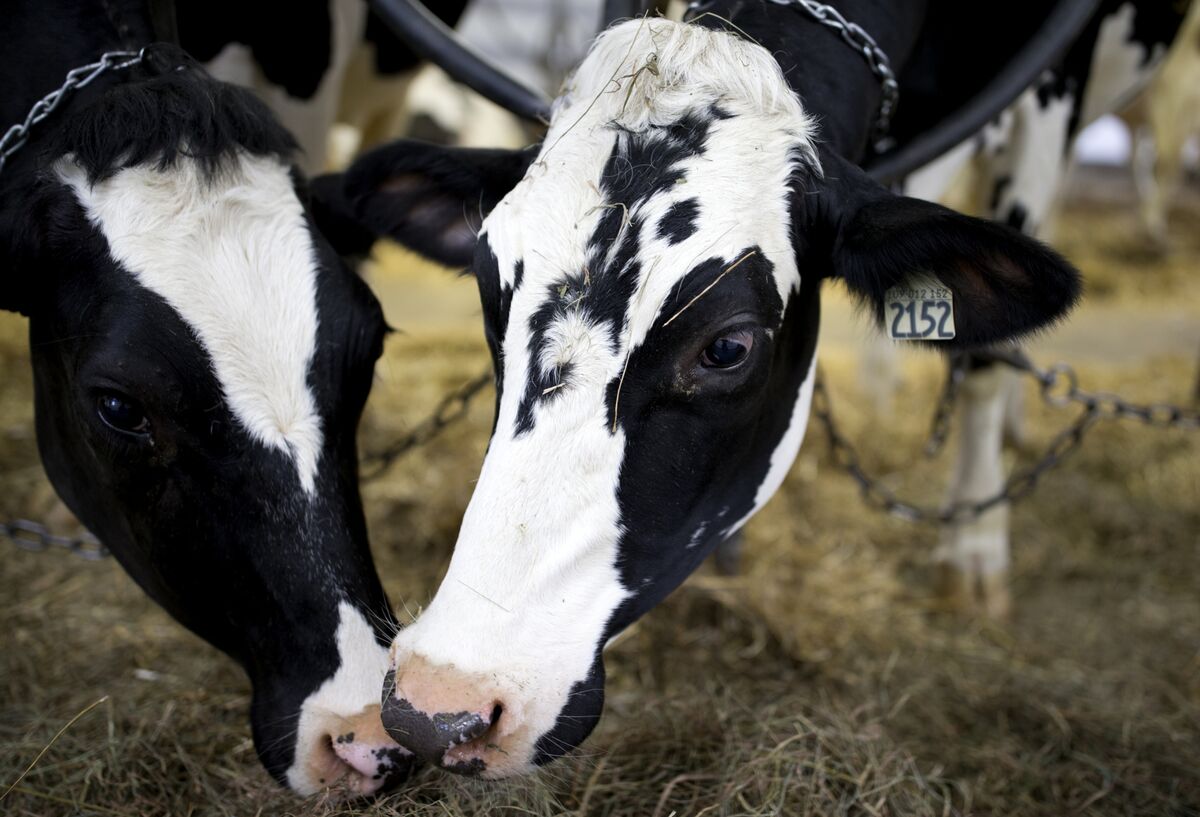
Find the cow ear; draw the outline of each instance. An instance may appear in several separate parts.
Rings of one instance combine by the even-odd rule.
[[[822,159],[824,174],[817,201],[818,232],[827,236],[831,275],[843,280],[849,289],[866,303],[878,322],[883,323],[888,290],[939,283],[952,291],[955,338],[949,345],[956,347],[985,345],[1017,337],[1055,323],[1076,303],[1081,291],[1081,277],[1074,267],[1050,247],[997,222],[969,217],[930,202],[891,194],[847,161],[828,153]]]
[[[41,244],[44,222],[44,198],[35,195],[31,198],[21,198],[19,207],[13,196],[0,210],[0,310],[14,312],[29,316],[33,300],[32,289],[36,282],[46,282],[35,274],[36,264],[36,248]]]
[[[457,148],[440,146],[412,140],[400,140],[376,149],[357,160],[346,173],[343,185],[345,198],[358,223],[375,235],[389,237],[431,259],[448,266],[465,267],[471,260],[482,220],[521,179],[536,155],[536,146],[521,150]]]
[[[359,259],[368,254],[377,237],[375,233],[359,222],[345,193],[343,173],[332,173],[316,177],[308,183],[309,209],[312,218],[319,231],[330,243],[336,252],[344,258]]]

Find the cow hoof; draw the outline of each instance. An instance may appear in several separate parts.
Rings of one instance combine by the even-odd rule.
[[[956,613],[980,616],[995,620],[1005,619],[1010,615],[1011,603],[1007,571],[999,571],[985,574],[942,561],[937,567],[936,592],[944,608]]]

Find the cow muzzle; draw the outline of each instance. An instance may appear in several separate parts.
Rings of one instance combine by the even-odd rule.
[[[384,684],[381,715],[383,725],[391,739],[427,763],[458,774],[496,778],[517,774],[532,768],[528,760],[532,754],[532,741],[519,706],[506,703],[512,698],[491,679],[460,672],[453,667],[436,665],[416,656],[388,673]]]
[[[299,736],[296,748],[296,763],[288,774],[288,784],[300,794],[306,795],[323,790],[332,790],[350,798],[369,795],[399,784],[409,777],[416,761],[412,753],[393,742],[383,729],[379,708],[372,705],[357,715],[345,717],[322,712],[318,717],[320,723],[314,734],[305,733]]]

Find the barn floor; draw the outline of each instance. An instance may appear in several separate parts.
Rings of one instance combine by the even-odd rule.
[[[858,815],[1198,815],[1200,805],[1200,434],[1111,423],[1094,429],[1081,449],[1013,511],[1014,615],[1004,623],[948,614],[933,601],[930,557],[936,532],[864,510],[849,479],[833,469],[816,427],[782,491],[748,528],[744,570],[738,578],[698,575],[610,649],[607,715],[580,753],[528,780],[491,787],[426,770],[405,790],[354,808],[320,797],[303,803],[276,788],[257,765],[247,725],[248,686],[236,666],[170,620],[112,563],[85,563],[62,553],[28,554],[0,541],[0,787],[1,793],[75,715],[104,698],[65,730],[0,806],[9,815],[297,814],[446,815]],[[1192,390],[1200,341],[1200,205],[1178,210],[1173,226],[1177,252],[1164,261],[1143,250],[1128,207],[1095,194],[1071,205],[1059,228],[1060,244],[1090,277],[1090,300],[1072,322],[1036,343],[1036,360],[1071,359],[1084,385],[1148,401],[1186,401]],[[376,449],[428,413],[439,397],[486,366],[473,284],[385,252],[372,277],[400,334],[390,341],[362,433],[364,450]],[[430,597],[444,567],[487,440],[491,399],[483,398],[463,422],[364,489],[373,547],[392,601],[412,612]],[[948,462],[919,455],[941,373],[933,356],[906,352],[895,415],[875,420],[854,363],[865,332],[836,295],[827,310],[823,359],[839,417],[872,468],[905,494],[936,503]],[[44,515],[55,506],[35,454],[23,321],[0,315],[0,517]],[[1074,415],[1041,406],[1029,391],[1029,437],[1035,450]]]

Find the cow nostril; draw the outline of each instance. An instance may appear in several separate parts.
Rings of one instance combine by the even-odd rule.
[[[496,702],[489,717],[489,730],[495,730],[503,712],[503,708],[500,702]]]
[[[437,732],[445,737],[446,748],[474,740],[485,734],[491,727],[492,722],[473,712],[463,712],[453,714],[441,713],[433,715],[432,722]]]
[[[395,741],[428,762],[442,766],[444,754],[452,748],[475,742],[489,732],[498,714],[499,707],[493,707],[490,718],[479,711],[460,711],[428,713],[416,707],[407,699],[393,697],[383,702],[382,721],[385,729]]]

